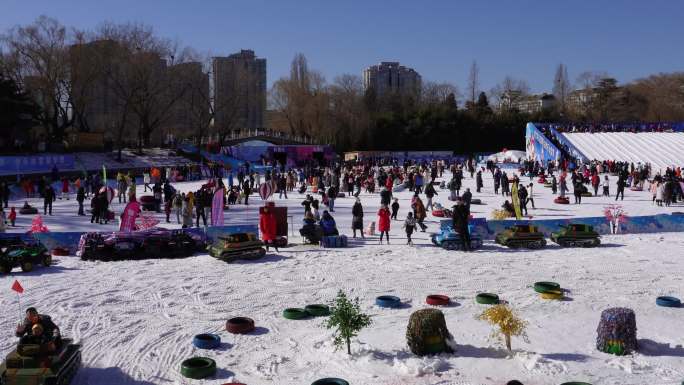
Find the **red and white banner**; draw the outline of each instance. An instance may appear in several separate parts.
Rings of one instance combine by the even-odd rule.
[[[141,211],[140,204],[136,201],[130,201],[126,206],[122,214],[121,219],[120,231],[124,231],[129,232],[135,230],[135,223]]]
[[[259,189],[259,193],[262,200],[266,201],[273,193],[273,189],[271,183],[266,182],[268,183],[262,183]]]
[[[225,189],[221,188],[215,191],[212,203],[212,210],[211,221],[213,226],[224,226],[224,190]]]

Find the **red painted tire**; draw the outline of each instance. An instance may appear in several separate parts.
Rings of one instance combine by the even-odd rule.
[[[439,295],[436,294],[432,295],[428,295],[426,298],[426,303],[430,305],[439,306],[445,306],[449,304],[450,300],[449,296],[443,295]]]
[[[221,385],[247,385],[243,383],[234,382],[230,382],[232,383],[225,383]]]
[[[433,210],[432,213],[433,216],[438,217],[445,217],[444,211],[442,210]]]
[[[245,334],[250,332],[255,329],[254,321],[250,318],[244,317],[236,317],[229,319],[226,323],[226,330],[231,333],[236,334]]]
[[[61,247],[54,247],[56,248],[52,249],[52,255],[59,256],[68,256],[69,254],[69,249]]]

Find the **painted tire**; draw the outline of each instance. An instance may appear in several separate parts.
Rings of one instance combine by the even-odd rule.
[[[299,320],[308,317],[309,315],[304,309],[298,308],[286,308],[283,312],[283,317],[287,319],[295,320]]]
[[[658,306],[669,307],[681,307],[681,301],[677,298],[669,296],[661,296],[656,298],[656,303]]]
[[[592,385],[592,384],[585,382],[565,382],[560,385]]]
[[[561,288],[559,284],[555,282],[545,281],[534,282],[534,290],[539,293],[554,292],[560,291]]]
[[[203,349],[213,349],[219,346],[221,342],[220,336],[213,334],[203,333],[205,334],[200,334],[196,335],[193,339],[193,345],[198,348]]]
[[[330,313],[329,307],[327,305],[321,304],[313,304],[305,306],[304,310],[310,315],[314,317],[323,316],[328,316]]]
[[[243,383],[232,382],[230,383],[225,383],[221,385],[247,385]]]
[[[490,293],[480,293],[476,295],[476,302],[480,304],[497,304],[499,303],[499,299],[498,295]]]
[[[561,291],[554,292],[550,291],[548,292],[540,293],[540,297],[543,299],[545,299],[558,300],[563,298],[563,295]]]
[[[449,304],[450,300],[449,296],[443,295],[428,295],[426,298],[426,303],[430,305],[439,306],[445,306]]]
[[[214,360],[209,358],[203,357],[193,357],[182,362],[181,367],[181,374],[185,377],[193,379],[201,379],[209,377],[216,373],[216,364]]]
[[[310,385],[350,385],[348,384],[350,383],[345,380],[338,378],[324,378],[315,381]]]
[[[400,298],[395,296],[387,295],[382,295],[384,296],[379,296],[377,297],[375,302],[377,306],[384,308],[396,308],[400,306],[401,302]]]
[[[226,330],[231,333],[236,334],[244,334],[249,333],[255,329],[254,321],[250,318],[244,317],[236,317],[229,319],[226,323]]]

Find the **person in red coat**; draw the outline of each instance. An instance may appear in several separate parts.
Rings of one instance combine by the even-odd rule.
[[[275,246],[277,223],[274,213],[270,211],[268,207],[264,207],[260,216],[260,229],[262,234],[262,238],[265,244],[267,252],[269,249],[269,245],[273,245],[277,253],[279,249]]]
[[[378,229],[380,233],[380,244],[382,244],[383,234],[385,234],[387,238],[387,244],[389,244],[390,217],[391,215],[390,211],[386,205],[382,205],[382,206],[378,212]]]

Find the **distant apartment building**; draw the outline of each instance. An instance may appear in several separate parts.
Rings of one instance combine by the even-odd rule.
[[[381,62],[380,64],[367,67],[363,72],[364,89],[374,89],[377,95],[383,95],[388,93],[411,94],[418,94],[421,86],[421,76],[413,69],[400,65],[399,62]]]
[[[522,113],[533,114],[549,109],[555,106],[556,102],[554,95],[544,93],[540,95],[524,95],[519,91],[507,91],[502,94],[499,103],[499,110],[516,110]]]
[[[264,127],[264,117],[266,106],[266,59],[256,57],[253,50],[241,50],[240,52],[224,57],[213,57],[213,74],[215,114],[214,127],[220,130],[256,129]]]

